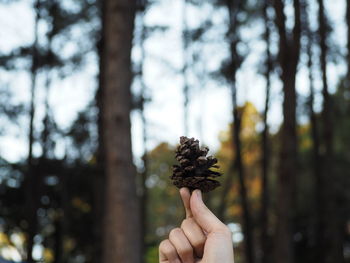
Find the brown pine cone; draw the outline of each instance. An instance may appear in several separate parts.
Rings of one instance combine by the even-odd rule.
[[[180,144],[177,148],[175,156],[180,165],[173,165],[173,174],[170,178],[173,180],[173,184],[179,188],[184,187],[188,187],[191,191],[195,189],[199,189],[203,192],[208,192],[221,185],[218,181],[212,179],[222,175],[218,172],[210,170],[210,168],[220,168],[216,165],[217,159],[212,156],[206,156],[209,150],[209,147],[199,148],[199,141],[192,138],[188,138],[183,135],[180,139]]]

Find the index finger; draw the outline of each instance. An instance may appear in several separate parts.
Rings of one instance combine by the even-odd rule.
[[[190,200],[191,196],[190,192],[188,188],[183,187],[183,188],[180,189],[180,195],[184,205],[186,213],[186,218],[194,217],[193,216],[190,206]]]

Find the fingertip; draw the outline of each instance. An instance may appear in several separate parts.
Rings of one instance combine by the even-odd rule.
[[[196,195],[197,198],[200,198],[198,199],[202,201],[202,193],[200,189],[196,189],[196,191],[195,189],[193,193]]]
[[[178,191],[180,191],[180,195],[183,196],[190,196],[190,193],[188,188],[187,187],[183,187]]]
[[[199,189],[195,189],[197,190],[194,190],[191,196],[190,203],[191,207],[196,208],[200,207],[201,206],[205,206],[205,205],[202,198],[202,194],[200,190]]]
[[[185,206],[185,207],[189,206],[189,202],[191,197],[191,195],[188,188],[184,187],[179,190],[181,198]]]

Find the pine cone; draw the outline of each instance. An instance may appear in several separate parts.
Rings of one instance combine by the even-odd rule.
[[[177,149],[175,156],[180,165],[173,165],[173,174],[170,178],[173,180],[173,184],[179,188],[184,187],[188,187],[191,191],[195,189],[199,189],[203,192],[208,192],[221,185],[218,181],[212,179],[222,175],[218,172],[210,170],[210,168],[219,168],[217,164],[217,159],[212,156],[206,156],[209,150],[209,147],[199,148],[199,141],[192,138],[188,138],[183,135],[180,139],[180,144]]]

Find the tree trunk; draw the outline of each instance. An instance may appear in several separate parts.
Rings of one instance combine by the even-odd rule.
[[[278,183],[277,204],[277,215],[276,244],[275,248],[277,253],[277,262],[293,262],[293,249],[292,240],[293,228],[292,224],[293,216],[293,211],[295,207],[295,180],[297,160],[296,159],[296,142],[297,144],[296,132],[295,105],[296,107],[295,77],[289,77],[292,79],[284,79],[284,96],[289,99],[284,100],[283,106],[284,122],[282,127],[280,161],[280,170],[277,185]],[[284,261],[280,261],[283,257]]]
[[[98,87],[95,100],[98,110],[97,127],[98,135],[97,162],[97,172],[94,178],[95,183],[94,186],[93,209],[94,213],[94,239],[95,243],[93,257],[93,262],[96,263],[103,262],[103,226],[105,211],[105,195],[104,195],[106,187],[105,162],[105,156],[103,126],[103,102],[105,66],[103,52],[105,43],[103,31],[105,27],[105,20],[104,18],[105,14],[103,0],[99,0],[97,2],[101,19],[102,29],[100,33],[100,38],[97,44],[97,50],[99,57],[99,64]]]
[[[247,191],[245,181],[245,172],[243,164],[242,155],[242,148],[240,136],[241,128],[241,123],[243,112],[243,110],[239,110],[236,104],[234,108],[234,121],[232,134],[234,147],[236,148],[236,158],[235,162],[236,164],[239,182],[240,187],[239,188],[240,195],[243,212],[243,229],[245,246],[245,250],[246,262],[251,263],[255,262],[255,256],[253,242],[253,227],[249,208]]]
[[[238,174],[240,198],[243,211],[243,228],[245,248],[246,263],[255,263],[255,253],[253,241],[253,227],[250,212],[248,201],[248,196],[245,181],[245,171],[242,156],[242,147],[240,135],[241,131],[241,122],[244,110],[245,108],[239,109],[237,102],[236,73],[241,64],[242,59],[237,52],[238,37],[234,36],[230,43],[232,79],[231,88],[233,112],[233,121],[232,136],[233,146],[236,150],[236,155],[234,162]],[[237,22],[238,24],[237,15],[242,3],[239,1],[235,2],[228,2],[227,6],[230,18],[230,26],[229,33],[237,35],[238,31]]]
[[[62,219],[60,213],[58,213],[53,223],[55,228],[54,237],[54,259],[53,263],[62,263],[63,261],[63,245],[62,247],[63,241],[63,237],[62,222],[61,224]]]
[[[104,35],[105,40],[103,54],[104,71],[103,76],[104,83],[103,100],[103,127],[106,173],[106,204],[104,231],[103,262],[124,262],[137,263],[141,261],[140,247],[139,214],[138,199],[136,193],[136,173],[132,158],[130,113],[131,109],[131,91],[130,87],[132,78],[131,67],[131,53],[136,6],[134,1],[122,0],[105,0]]]
[[[269,162],[269,155],[270,153],[268,136],[269,134],[269,127],[267,121],[268,114],[269,110],[270,90],[270,77],[272,70],[272,60],[270,50],[270,30],[269,25],[270,21],[268,17],[268,8],[270,4],[269,0],[265,0],[263,14],[265,22],[265,30],[264,39],[266,43],[266,68],[265,75],[266,83],[265,106],[263,116],[264,128],[262,132],[262,185],[261,208],[261,233],[260,246],[262,254],[261,257],[261,262],[264,263],[270,262],[269,257],[270,244],[270,240],[268,232],[269,224],[268,212],[269,208],[269,180],[268,176]]]
[[[347,91],[350,95],[350,0],[347,0],[346,3],[347,6],[346,11],[346,15],[347,33],[347,73],[345,83]]]
[[[281,130],[281,142],[279,170],[279,174],[277,180],[277,217],[275,239],[275,262],[281,262],[290,263],[294,262],[294,256],[292,236],[294,228],[292,223],[294,217],[293,212],[296,208],[295,199],[296,177],[297,171],[297,146],[296,123],[296,92],[295,83],[300,51],[300,35],[301,31],[300,24],[300,4],[299,0],[293,0],[295,19],[293,31],[291,36],[287,32],[285,24],[286,20],[284,12],[284,5],[283,1],[274,0],[274,6],[276,17],[276,23],[279,34],[279,51],[278,58],[280,66],[282,70],[281,78],[283,85],[284,100],[283,103],[283,113],[284,119]]]
[[[320,141],[318,129],[318,123],[316,114],[314,110],[314,101],[315,93],[313,73],[312,47],[313,45],[313,34],[310,30],[308,24],[305,24],[308,41],[307,49],[308,57],[309,78],[310,86],[310,93],[308,103],[309,113],[310,117],[311,131],[311,136],[313,144],[313,168],[315,184],[315,204],[316,210],[315,243],[316,243],[314,261],[320,263],[324,262],[325,242],[324,238],[325,220],[324,201],[325,203],[324,194],[324,181],[321,168],[322,160],[320,153]]]
[[[140,39],[138,44],[141,52],[141,56],[139,64],[139,69],[140,69],[138,77],[141,88],[140,97],[140,105],[139,105],[142,127],[142,132],[143,154],[142,156],[143,168],[140,174],[141,176],[141,184],[140,207],[140,214],[141,238],[142,262],[146,262],[146,258],[145,256],[147,248],[146,238],[148,229],[148,216],[147,212],[148,208],[148,189],[146,185],[148,174],[148,166],[147,143],[148,139],[147,128],[147,120],[145,114],[145,106],[147,101],[146,94],[147,88],[146,84],[144,80],[143,71],[143,67],[146,55],[145,47],[146,33],[146,29],[144,17],[145,16],[144,7],[139,12],[141,27],[139,39]]]
[[[41,146],[42,150],[41,159],[45,161],[48,157],[49,151],[53,152],[53,149],[50,149],[49,141],[51,131],[50,128],[50,120],[50,109],[49,100],[51,84],[51,69],[47,69],[46,72],[45,94],[45,102],[44,100],[45,108],[45,115],[43,121],[43,125],[44,127],[41,133]],[[48,39],[48,48],[51,52],[52,35],[50,35]],[[46,61],[47,65],[52,65],[51,61],[48,58]]]
[[[34,42],[32,46],[32,54],[31,77],[31,84],[30,115],[29,125],[28,144],[27,172],[27,177],[25,181],[26,192],[27,212],[26,210],[28,225],[28,234],[27,257],[27,262],[30,263],[34,262],[32,255],[33,248],[34,244],[34,237],[37,231],[37,179],[35,175],[34,169],[33,156],[34,130],[35,102],[35,95],[36,83],[38,64],[38,52],[37,48],[38,36],[39,8],[39,1],[36,1],[34,7],[35,12],[34,37]]]
[[[148,212],[147,214],[148,206],[148,190],[146,184],[146,182],[148,174],[148,158],[147,153],[145,147],[145,151],[142,157],[143,163],[143,170],[141,174],[142,184],[142,197],[140,201],[141,214],[140,218],[141,234],[142,239],[141,242],[141,246],[142,262],[146,262],[146,258],[145,255],[147,251],[147,241],[146,236],[147,238],[148,222]],[[144,138],[144,145],[146,145],[145,143],[146,141],[144,136]],[[144,122],[143,125],[145,125]]]
[[[323,139],[325,146],[325,154],[323,162],[324,167],[323,168],[324,178],[325,182],[328,187],[323,189],[326,191],[326,199],[324,205],[328,216],[324,240],[326,241],[325,247],[327,248],[325,255],[325,262],[329,263],[334,262],[342,262],[343,258],[342,241],[342,237],[339,213],[337,206],[337,194],[335,185],[337,178],[334,177],[333,138],[333,130],[332,111],[331,98],[328,90],[327,67],[327,58],[328,48],[326,43],[327,37],[327,25],[324,7],[323,0],[318,0],[319,10],[318,16],[319,26],[319,42],[321,53],[320,58],[321,62],[322,82],[323,87],[322,91],[323,99],[323,109],[322,113],[323,127]]]
[[[253,227],[249,208],[247,191],[245,181],[245,172],[242,157],[242,148],[240,136],[241,128],[241,120],[243,113],[243,109],[239,109],[237,104],[236,73],[242,62],[242,57],[237,52],[237,45],[239,41],[238,34],[238,25],[237,15],[242,4],[242,1],[234,1],[228,0],[225,2],[229,17],[229,24],[228,37],[230,44],[230,54],[231,58],[229,71],[230,75],[228,77],[231,83],[231,89],[233,113],[233,125],[231,133],[233,146],[236,153],[229,170],[229,175],[232,172],[237,171],[238,175],[240,199],[243,211],[243,219],[242,226],[243,224],[244,243],[245,247],[244,249],[246,262],[251,263],[255,262],[255,253],[253,239]],[[232,186],[233,176],[227,177],[223,191],[221,195],[220,205],[218,209],[218,215],[222,220],[224,217],[224,212],[227,205],[227,195]]]
[[[225,182],[224,182],[222,191],[220,195],[220,199],[218,208],[216,212],[217,217],[222,221],[225,222],[226,218],[225,217],[225,213],[227,206],[228,199],[227,201],[227,199],[233,183],[233,177],[236,167],[234,159],[231,163],[229,168],[227,172],[226,173],[226,177]]]
[[[148,204],[148,191],[146,183],[148,175],[148,167],[147,144],[148,137],[147,130],[147,122],[145,114],[146,90],[146,85],[143,79],[143,72],[141,69],[141,76],[140,74],[142,88],[141,97],[142,95],[141,101],[142,99],[141,106],[141,114],[143,134],[143,148],[144,152],[142,158],[143,163],[142,180],[142,212],[141,216],[142,234],[143,240],[142,244],[142,248],[143,262],[145,262],[145,255],[147,247],[146,241],[146,237],[148,228],[148,216],[147,212]],[[145,57],[145,50],[144,46],[145,36],[145,29],[143,24],[142,41],[141,45],[142,53],[142,57],[141,66],[142,68]]]

